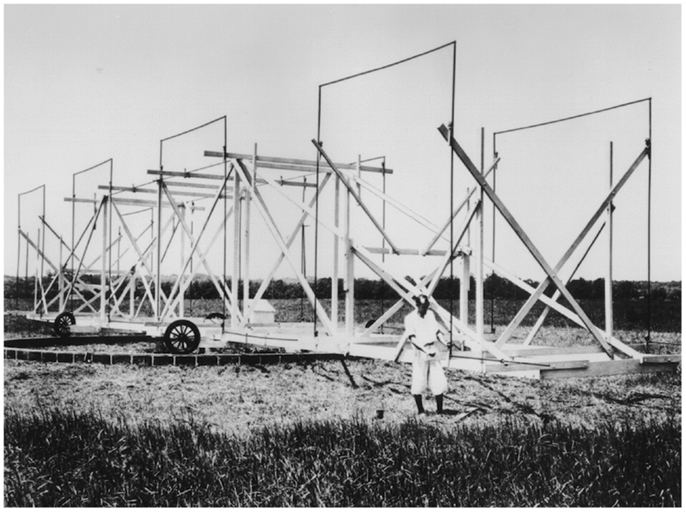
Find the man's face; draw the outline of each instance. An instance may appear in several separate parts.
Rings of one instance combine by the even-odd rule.
[[[417,307],[419,315],[423,318],[428,310],[429,306],[429,303],[428,298],[424,297],[426,296],[421,296],[418,301]]]

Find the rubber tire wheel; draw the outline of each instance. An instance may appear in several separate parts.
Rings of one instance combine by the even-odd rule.
[[[167,327],[164,336],[164,344],[171,353],[184,354],[188,354],[196,350],[199,345],[201,337],[198,327],[192,322],[188,320],[181,319],[173,322]]]
[[[53,329],[55,333],[58,337],[65,338],[70,337],[71,333],[69,327],[76,324],[74,315],[70,312],[61,312],[55,319],[53,323]]]

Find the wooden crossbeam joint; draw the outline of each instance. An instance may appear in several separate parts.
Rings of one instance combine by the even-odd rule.
[[[614,358],[614,352],[612,348],[595,327],[579,305],[569,292],[556,274],[557,270],[551,267],[503,202],[490,186],[464,150],[455,139],[451,137],[447,128],[442,124],[438,130],[450,145],[452,150],[460,159],[470,173],[516,233],[527,249],[547,275],[547,279],[551,281],[572,306],[582,320],[584,325],[603,348],[610,358]]]

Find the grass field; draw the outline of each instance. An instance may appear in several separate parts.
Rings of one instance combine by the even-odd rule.
[[[13,413],[6,419],[6,506],[265,506],[269,507],[314,506],[494,506],[498,507],[547,506],[677,506],[680,502],[680,424],[674,420],[658,423],[614,422],[588,429],[550,423],[541,425],[506,419],[486,427],[458,426],[448,431],[412,420],[397,424],[372,423],[359,418],[351,420],[298,421],[290,425],[262,426],[246,437],[213,434],[200,423],[161,425],[157,423],[136,426],[108,422],[97,416],[54,411],[30,416]]]
[[[417,418],[409,391],[410,367],[398,364],[364,360],[346,361],[349,377],[341,361],[210,367],[141,367],[133,365],[53,364],[7,360],[4,365],[5,432],[5,506],[419,506],[681,506],[681,372],[555,381],[535,381],[450,371],[445,415],[436,416],[432,399],[426,398],[427,416]],[[547,343],[572,343],[584,338],[578,329],[556,327],[541,333]],[[29,334],[37,325],[5,315],[5,338]],[[660,337],[680,351],[681,333],[661,332]],[[376,410],[384,409],[384,419],[376,419]]]

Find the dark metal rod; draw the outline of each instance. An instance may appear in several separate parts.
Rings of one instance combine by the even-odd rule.
[[[223,119],[226,129],[226,115],[218,118],[198,126],[187,130],[182,132],[168,137],[160,140],[162,142],[184,135],[192,132],[212,124],[218,121]]]
[[[637,100],[601,109],[567,117],[554,120],[531,125],[495,132],[494,135],[502,134],[525,130],[548,125],[566,121],[588,116],[612,110],[628,106],[647,101],[651,101],[651,98],[646,98]]]
[[[647,272],[648,276],[647,305],[647,314],[648,312],[647,325],[646,352],[648,352],[651,339],[651,290],[652,286],[651,279],[651,229],[652,183],[652,153],[653,149],[652,140],[652,98],[648,98],[648,125],[650,149],[648,164],[648,188],[647,192],[648,196],[647,243]]]
[[[454,209],[454,152],[450,148],[450,248],[454,247],[454,231],[453,227],[454,217],[453,213]],[[449,338],[449,357],[452,357],[453,337],[453,308],[454,304],[453,299],[454,292],[453,288],[454,282],[454,258],[451,257],[450,262],[450,315]],[[451,43],[453,47],[452,72],[451,97],[451,129],[454,130],[456,93],[456,40]]]
[[[322,99],[322,89],[324,87],[393,67],[432,53],[450,46],[453,47],[452,99],[451,112],[451,130],[454,125],[455,102],[456,66],[456,40],[432,49],[386,65],[335,80],[319,85],[318,92],[318,110],[317,133],[316,145],[323,146],[321,139]],[[315,244],[314,265],[314,293],[316,298],[318,263],[318,222],[319,202],[317,198],[315,206]],[[452,214],[453,186],[454,156],[451,149],[451,216]],[[319,162],[323,155],[319,150],[316,161],[317,187],[319,186]],[[316,325],[316,314],[317,302],[315,299],[314,331],[314,335],[317,336]],[[452,216],[451,218],[451,242],[452,240]],[[451,277],[453,272],[451,260]],[[450,330],[452,335],[452,327]]]
[[[318,242],[319,220],[319,195],[317,193],[315,203],[314,250],[314,287],[313,291],[314,295],[313,307],[314,311],[313,316],[313,336],[317,338],[318,334],[316,325],[317,319],[317,303],[318,305],[317,294],[318,264]],[[329,84],[324,84],[319,86],[318,91],[318,112],[317,135],[317,144],[322,145],[321,137],[322,98],[322,90],[324,86]],[[317,151],[316,162],[316,187],[319,191],[320,179],[320,167],[321,153]],[[337,323],[337,318],[333,321]],[[307,280],[306,276],[303,277]]]
[[[409,57],[393,63],[376,68],[352,75],[329,82],[321,85],[320,88],[324,86],[330,85],[341,82],[368,74],[385,69],[404,63],[417,58],[421,57],[452,45],[457,43],[454,41],[452,42],[422,53]]]

